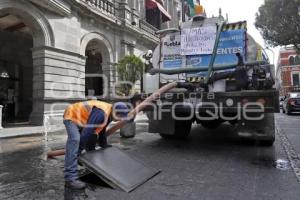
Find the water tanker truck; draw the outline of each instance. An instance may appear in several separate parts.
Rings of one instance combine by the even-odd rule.
[[[158,31],[160,43],[153,53],[153,66],[143,78],[144,93],[140,95],[142,99],[154,93],[159,88],[171,82],[178,82],[177,87],[158,97],[156,101],[146,108],[149,121],[149,132],[158,133],[164,138],[173,138],[182,139],[187,138],[191,130],[192,124],[197,123],[208,129],[216,128],[223,123],[229,123],[236,127],[239,136],[255,140],[260,144],[271,146],[275,139],[274,113],[279,112],[278,92],[275,87],[274,74],[274,65],[270,64],[268,59],[261,46],[247,32],[247,21],[229,23],[221,16],[208,18],[203,15],[198,15],[187,22],[183,22],[179,29],[169,29]]]

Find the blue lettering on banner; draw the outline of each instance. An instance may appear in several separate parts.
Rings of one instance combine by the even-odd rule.
[[[217,55],[214,64],[214,66],[219,65],[230,64],[234,64],[238,62],[237,58],[236,53],[240,53],[243,57],[245,61],[246,52],[245,49],[246,49],[245,45],[246,41],[245,40],[246,30],[244,29],[239,29],[241,30],[237,30],[223,31],[220,36],[220,39],[217,51]],[[209,64],[212,55],[194,55],[192,56],[186,56],[186,63],[188,67],[207,67]],[[203,74],[205,73],[200,73]]]
[[[164,60],[163,63],[165,68],[174,68],[181,67],[182,65],[182,59],[179,59],[175,60]]]

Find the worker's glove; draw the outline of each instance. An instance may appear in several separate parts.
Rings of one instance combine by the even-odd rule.
[[[112,145],[108,144],[107,141],[107,137],[105,129],[103,129],[98,135],[98,143],[101,148],[105,148],[112,147]]]

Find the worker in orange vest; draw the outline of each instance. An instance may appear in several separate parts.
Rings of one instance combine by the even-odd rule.
[[[84,182],[80,181],[78,176],[77,169],[78,160],[77,159],[78,155],[84,150],[89,151],[95,150],[96,143],[98,142],[100,147],[105,148],[109,146],[107,143],[106,133],[105,132],[106,128],[111,121],[128,120],[127,117],[129,110],[128,106],[122,102],[115,103],[114,105],[104,102],[95,100],[91,100],[73,104],[67,107],[64,114],[64,122],[67,132],[68,136],[66,144],[65,164],[64,169],[65,182],[66,186],[75,189],[83,189],[87,186]]]

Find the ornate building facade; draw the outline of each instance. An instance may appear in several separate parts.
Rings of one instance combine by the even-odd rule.
[[[160,27],[155,28],[146,17],[146,5],[148,0],[0,0],[0,104],[5,106],[4,113],[5,120],[12,121],[28,121],[32,124],[42,124],[45,117],[62,116],[64,108],[71,102],[85,100],[87,95],[99,95],[106,99],[112,98],[112,94],[117,80],[116,65],[119,59],[128,54],[133,54],[140,56],[149,49],[153,50],[160,40],[155,34],[158,28],[176,27],[181,19],[180,15],[181,1],[177,0],[164,0],[164,6],[173,20],[162,23]]]
[[[287,95],[290,92],[300,92],[300,57],[299,53],[297,53],[293,47],[284,47],[280,49],[278,61],[278,65],[276,75],[280,88],[280,95],[283,96]]]

